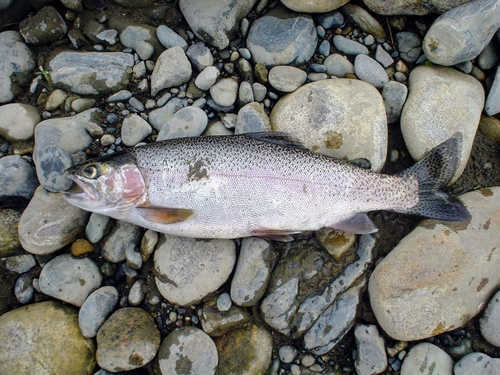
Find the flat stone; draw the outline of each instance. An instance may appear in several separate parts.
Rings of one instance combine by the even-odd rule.
[[[0,86],[2,89],[0,92],[0,103],[7,103],[13,100],[16,95],[21,92],[23,87],[28,85],[32,78],[32,73],[35,68],[35,62],[29,48],[25,43],[20,33],[15,31],[5,31],[0,34]]]
[[[196,86],[200,89],[206,91],[210,89],[215,83],[220,74],[219,70],[213,66],[209,66],[209,67],[204,68],[196,78],[195,83]]]
[[[7,312],[0,316],[0,372],[4,375],[29,375],[34,373],[43,374],[49,373],[56,375],[72,374],[79,375],[87,375],[94,372],[96,365],[95,355],[96,347],[93,341],[82,336],[78,324],[78,313],[73,307],[54,301],[45,301],[36,303]]]
[[[300,65],[306,63],[313,55],[315,51],[318,39],[315,26],[311,17],[306,14],[301,14],[293,12],[282,6],[278,6],[253,22],[249,31],[247,39],[247,46],[255,63],[262,63],[269,67],[277,65]]]
[[[214,375],[218,362],[218,355],[216,346],[210,337],[200,329],[192,327],[181,327],[170,333],[163,341],[158,353],[158,360],[160,369],[162,374],[181,375],[185,374],[200,375]]]
[[[426,152],[448,139],[458,131],[462,137],[462,143],[460,148],[459,165],[451,183],[457,180],[464,170],[470,154],[473,142],[484,104],[484,91],[482,85],[475,79],[452,68],[420,66],[411,71],[409,82],[409,93],[401,114],[401,128],[406,144],[411,155],[416,160],[420,160]]]
[[[175,46],[164,51],[157,59],[155,67],[151,76],[151,93],[153,96],[162,90],[169,87],[178,86],[188,81],[191,77],[192,72],[191,65],[188,60],[184,51],[181,47]]]
[[[158,134],[157,141],[176,138],[189,137],[196,137],[202,134],[208,123],[208,118],[206,114],[201,108],[190,106],[181,109],[174,114],[162,127]]]
[[[415,370],[419,369],[420,373],[428,373],[447,375],[452,375],[453,371],[453,360],[447,353],[440,348],[432,344],[423,342],[413,347],[404,359],[401,369],[401,375],[412,375],[416,373]]]
[[[327,79],[304,85],[294,92],[283,97],[277,102],[270,115],[270,120],[273,131],[285,132],[297,138],[309,149],[335,157],[350,160],[365,158],[371,161],[372,170],[380,171],[385,163],[387,148],[387,123],[385,109],[382,98],[376,89],[372,85],[358,80],[346,79]]]
[[[166,235],[162,235],[154,255],[154,265],[156,272],[155,281],[160,292],[169,302],[183,306],[191,305],[199,302],[206,296],[220,287],[228,278],[236,261],[235,246],[234,241],[217,239],[208,241]]]
[[[37,108],[28,104],[13,103],[1,106],[0,107],[0,117],[2,120],[0,124],[0,136],[11,142],[22,141],[31,139],[34,134],[34,128],[40,121],[40,117]]]
[[[270,85],[275,89],[284,92],[293,92],[298,88],[303,85],[306,80],[307,76],[306,72],[298,68],[290,66],[275,66],[269,71],[269,75],[268,77]]]
[[[369,54],[368,48],[362,44],[354,40],[349,39],[341,35],[336,35],[333,39],[333,43],[337,50],[346,54],[349,55]]]
[[[407,86],[401,83],[394,81],[389,81],[383,86],[382,95],[385,106],[387,117],[387,123],[393,123],[399,120],[403,106],[407,98],[408,92]]]
[[[155,357],[160,345],[160,333],[157,328],[153,319],[145,310],[135,307],[126,307],[118,310],[114,313],[106,320],[97,333],[97,352],[96,354],[97,362],[101,368],[111,372],[129,371],[146,365]]]
[[[237,37],[241,21],[254,6],[257,0],[253,0],[242,2],[236,2],[228,3],[215,0],[206,0],[201,2],[196,0],[180,0],[179,5],[182,14],[191,28],[198,38],[211,45],[221,50],[227,47],[231,41]]]
[[[399,340],[408,341],[418,340],[456,329],[462,326],[478,313],[500,282],[497,266],[500,256],[494,250],[498,243],[497,233],[500,229],[500,187],[473,191],[459,197],[471,214],[471,220],[464,222],[443,222],[435,220],[425,220],[399,243],[377,266],[371,276],[369,284],[369,290],[371,305],[379,324],[389,336]]]
[[[114,286],[104,286],[91,293],[82,305],[79,311],[78,320],[80,329],[83,335],[88,338],[92,338],[96,336],[98,331],[107,318],[115,308],[118,301],[118,292]]]
[[[99,269],[95,263],[89,258],[76,258],[69,254],[63,254],[51,260],[42,268],[39,281],[40,289],[43,293],[63,301],[74,305],[80,307],[88,296],[101,285],[102,279]]]
[[[226,311],[221,311],[217,306],[219,297],[212,298],[206,302],[201,310],[200,320],[203,330],[212,337],[218,337],[226,334],[234,330],[234,329],[242,327],[250,319],[250,315],[246,309],[233,305]]]
[[[186,55],[195,68],[199,71],[201,71],[206,68],[212,66],[214,62],[214,58],[210,49],[203,43],[199,42],[190,46],[187,50]]]
[[[65,201],[59,194],[47,192],[43,187],[39,187],[22,215],[19,224],[19,237],[23,248],[30,253],[39,255],[50,254],[64,247],[77,237],[84,230],[89,213],[78,208]]]
[[[134,60],[131,54],[119,52],[84,52],[62,51],[51,57],[48,63],[48,70],[50,70],[50,76],[54,84],[59,87],[66,88],[77,94],[90,94],[94,95],[121,90],[129,83],[130,77],[129,68],[133,68]]]
[[[164,124],[178,111],[184,107],[183,101],[179,98],[172,98],[163,106],[159,108],[152,110],[149,114],[149,122],[155,130],[160,131]]]
[[[422,46],[426,57],[434,63],[446,66],[454,65],[477,57],[490,41],[497,30],[500,26],[500,2],[497,0],[475,0],[456,7],[446,12],[436,19],[425,36]]]
[[[396,33],[396,41],[398,45],[398,50],[403,61],[410,63],[415,63],[420,56],[422,51],[422,40],[416,33],[410,32],[405,31],[403,32]]]
[[[327,74],[333,76],[340,78],[345,78],[347,74],[354,74],[354,65],[345,57],[339,54],[332,54],[325,59],[324,64],[327,69]]]
[[[67,33],[67,27],[64,20],[54,7],[50,6],[45,6],[34,15],[34,16],[26,18],[19,23],[19,30],[25,41],[29,44],[39,45],[51,43],[59,39]]]

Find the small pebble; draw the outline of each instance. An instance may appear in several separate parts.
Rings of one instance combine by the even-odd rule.
[[[228,293],[224,293],[220,295],[217,300],[217,309],[222,312],[228,312],[232,305],[232,302],[229,294]]]
[[[287,345],[285,346],[280,347],[279,352],[279,357],[281,361],[285,363],[289,363],[293,362],[297,355],[297,350],[294,346]]]
[[[71,252],[73,256],[79,256],[88,253],[92,252],[94,250],[94,246],[88,241],[84,239],[78,239],[72,243],[71,248]]]

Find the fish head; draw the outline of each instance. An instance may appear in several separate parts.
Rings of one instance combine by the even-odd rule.
[[[65,175],[77,184],[73,189],[66,191],[63,195],[66,200],[76,206],[88,211],[95,212],[106,215],[106,214],[124,212],[133,207],[145,203],[147,199],[146,195],[146,185],[142,176],[141,172],[135,162],[135,157],[125,152],[124,154],[107,156],[87,161],[72,167],[65,171]]]

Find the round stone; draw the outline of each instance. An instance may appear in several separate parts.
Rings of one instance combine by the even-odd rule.
[[[414,369],[419,369],[419,372],[423,374],[427,373],[444,374],[453,374],[453,360],[447,353],[435,345],[428,343],[420,343],[413,347],[404,359],[401,369],[401,375],[412,375],[416,373]]]
[[[156,327],[153,319],[147,312],[140,308],[132,307],[126,307],[118,310],[106,320],[97,333],[97,341],[98,347],[96,355],[98,364],[104,369],[111,372],[127,371],[144,366],[150,362],[155,356],[160,345],[160,333]]]
[[[13,103],[0,106],[0,117],[2,120],[0,123],[0,136],[11,142],[27,140],[31,139],[34,134],[34,129],[41,119],[37,109],[33,106],[27,104]]]
[[[57,192],[69,189],[73,184],[72,180],[64,175],[65,170],[73,166],[73,162],[71,156],[61,148],[54,145],[49,145],[45,147],[37,149],[35,156],[36,172],[41,185],[47,190],[51,192]]]
[[[196,375],[214,375],[218,362],[218,355],[216,347],[213,341],[206,333],[199,329],[192,327],[181,327],[168,335],[162,343],[158,355],[158,360],[160,369],[162,374],[177,375],[187,374]]]
[[[91,293],[82,305],[79,311],[79,325],[83,335],[88,338],[92,338],[96,336],[99,329],[113,310],[115,307],[118,300],[118,292],[116,288],[112,286],[104,286]]]

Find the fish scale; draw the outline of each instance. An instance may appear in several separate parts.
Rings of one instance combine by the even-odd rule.
[[[380,209],[420,214],[431,217],[457,220],[466,218],[468,214],[460,202],[439,191],[449,182],[450,171],[457,167],[456,155],[459,142],[455,137],[430,152],[428,157],[407,171],[395,176],[379,174],[306,149],[282,134],[270,133],[254,133],[245,135],[200,137],[169,140],[127,150],[126,157],[106,157],[69,169],[67,174],[77,183],[100,197],[99,202],[90,202],[81,194],[65,193],[66,199],[79,207],[104,214],[158,231],[175,235],[204,238],[235,238],[256,235],[279,239],[290,239],[289,234],[305,230],[317,230],[323,227],[331,227],[357,233],[369,233],[377,230],[365,213]],[[128,175],[123,176],[124,184],[140,175],[145,189],[140,197],[122,199],[120,211],[105,198],[110,192],[97,192],[95,186],[113,186],[117,184],[96,184],[99,179],[104,180],[122,170]],[[89,179],[81,174],[89,166],[103,172]]]

